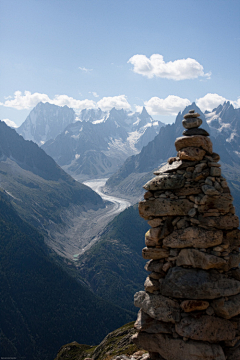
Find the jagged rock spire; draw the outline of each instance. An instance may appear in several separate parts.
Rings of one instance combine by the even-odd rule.
[[[138,332],[132,339],[138,346],[149,351],[150,359],[181,360],[240,360],[240,256],[239,251],[240,241],[239,220],[235,213],[232,197],[225,178],[221,175],[220,156],[212,151],[212,143],[206,130],[200,128],[202,121],[194,110],[190,110],[184,117],[182,124],[185,129],[182,137],[176,139],[175,144],[177,156],[169,159],[168,164],[157,170],[154,178],[143,186],[147,191],[144,196],[144,201],[139,202],[139,214],[148,221],[150,228],[145,235],[145,245],[142,255],[148,261],[145,268],[149,273],[144,285],[145,291],[136,292],[134,299],[135,305],[140,308],[135,326]]]

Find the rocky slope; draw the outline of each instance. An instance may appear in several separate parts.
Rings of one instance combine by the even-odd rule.
[[[74,215],[90,209],[94,210],[104,206],[102,198],[88,187],[74,180],[57,165],[53,159],[49,156],[33,142],[25,140],[12,129],[7,126],[4,122],[0,122],[0,185],[5,192],[10,196],[12,205],[24,219],[44,233],[48,238],[50,244],[54,246],[54,239],[58,238],[58,234],[64,226],[71,224],[68,218],[73,219]],[[59,253],[62,251],[58,248]]]

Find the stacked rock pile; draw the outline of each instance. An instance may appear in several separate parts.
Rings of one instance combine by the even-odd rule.
[[[135,305],[140,308],[135,326],[138,332],[132,339],[139,347],[149,351],[150,359],[181,360],[240,360],[240,295],[240,270],[238,266],[240,261],[239,247],[240,241],[239,221],[232,203],[233,199],[225,178],[221,175],[220,156],[212,151],[212,144],[208,133],[199,127],[202,123],[200,116],[192,110],[184,116],[183,125],[186,129],[181,137],[175,140],[177,156],[169,159],[167,164],[153,174],[157,175],[144,186],[147,191],[144,196],[144,201],[139,202],[139,214],[147,220],[151,228],[145,235],[145,247],[142,252],[143,257],[148,260],[145,269],[150,272],[144,284],[145,290],[134,294]]]

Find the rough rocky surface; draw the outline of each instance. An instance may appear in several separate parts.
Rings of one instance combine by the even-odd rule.
[[[233,325],[230,321],[206,315],[199,317],[190,317],[192,316],[185,317],[177,324],[175,325],[175,329],[177,333],[181,336],[196,340],[206,341],[216,343],[214,342],[219,342],[225,340],[234,340],[236,333],[236,331]]]
[[[145,235],[145,247],[142,253],[143,257],[149,260],[144,268],[150,273],[145,282],[145,290],[135,294],[135,306],[140,308],[135,327],[137,331],[133,338],[134,344],[149,351],[149,358],[153,360],[240,360],[240,255],[239,251],[240,243],[239,219],[235,214],[232,197],[226,181],[222,175],[219,155],[213,152],[209,134],[203,129],[199,128],[202,119],[192,109],[184,117],[183,124],[186,129],[182,136],[175,141],[177,156],[169,158],[168,163],[155,172],[156,177],[149,181],[144,187],[147,191],[143,200],[139,204],[139,213],[148,223],[151,228]]]
[[[226,359],[224,355],[223,350],[221,346],[216,344],[210,344],[206,342],[202,342],[190,340],[186,342],[180,338],[173,338],[167,335],[163,334],[149,334],[142,332],[133,336],[133,340],[136,345],[145,349],[151,352],[156,352],[160,354],[164,359],[169,360],[224,360]]]
[[[168,298],[161,295],[151,294],[141,291],[134,295],[134,302],[135,306],[140,308],[151,317],[157,320],[174,323],[180,320],[180,308],[178,303]]]

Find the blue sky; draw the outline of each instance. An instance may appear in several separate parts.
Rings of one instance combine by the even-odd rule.
[[[167,122],[172,122],[178,112],[195,100],[202,110],[212,109],[227,100],[231,101],[235,107],[240,107],[240,0],[72,0],[0,0],[0,65],[1,75],[0,98],[0,119],[8,119],[20,125],[34,106],[40,101],[48,101],[61,106],[67,105],[79,112],[82,108],[101,107],[104,111],[113,107],[136,111],[145,105],[154,118]]]

